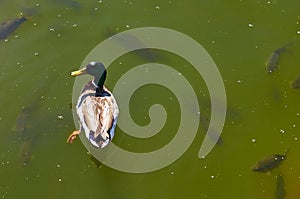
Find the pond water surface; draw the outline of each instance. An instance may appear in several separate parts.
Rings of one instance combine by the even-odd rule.
[[[300,198],[300,164],[299,160],[300,140],[300,90],[291,88],[291,82],[300,75],[300,1],[260,0],[218,1],[193,0],[183,1],[176,0],[164,1],[131,0],[127,1],[107,0],[100,1],[58,0],[41,0],[37,1],[21,0],[0,0],[0,22],[25,15],[28,19],[5,40],[0,40],[0,193],[1,198],[106,198],[111,199],[198,198],[276,198],[276,177],[280,172],[285,186],[285,198]],[[171,66],[178,71],[190,82],[198,98],[201,112],[200,124],[196,138],[186,152],[177,160],[165,168],[148,173],[137,174],[121,172],[103,165],[96,167],[79,138],[71,145],[66,144],[66,138],[75,128],[72,112],[72,94],[74,79],[69,75],[72,70],[78,69],[89,52],[98,44],[113,34],[138,27],[160,27],[172,29],[186,34],[202,45],[214,60],[223,78],[226,91],[228,110],[224,128],[220,140],[206,158],[198,159],[198,152],[208,126],[210,114],[210,103],[209,94],[204,81],[189,63],[174,54],[157,50],[153,52],[159,55],[156,61]],[[165,87],[151,84],[143,86],[135,92],[130,101],[130,112],[137,125],[147,125],[150,121],[148,114],[149,107],[153,104],[159,103],[163,105],[168,113],[168,120],[159,134],[148,139],[137,139],[127,135],[118,127],[113,142],[128,150],[143,152],[158,149],[170,141],[177,131],[180,118],[179,106],[175,95]],[[143,53],[128,53],[112,63],[108,71],[107,87],[113,88],[117,80],[128,70],[138,65],[153,61],[151,57],[142,57]],[[259,160],[272,154],[284,154],[289,149],[287,156],[280,166],[269,174],[252,172],[252,167]],[[293,43],[280,57],[278,70],[268,74],[265,63],[273,51],[290,42]],[[195,111],[195,117],[199,117],[197,106],[191,105],[191,111]]]

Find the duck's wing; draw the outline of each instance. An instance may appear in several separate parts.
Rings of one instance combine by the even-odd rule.
[[[99,133],[106,141],[107,138],[111,139],[110,135],[108,133],[112,126],[114,118],[113,115],[113,104],[111,98],[112,97],[100,97],[102,98],[97,98],[97,100],[101,105],[99,108],[99,122],[102,124],[98,126],[95,136],[98,136]]]
[[[98,97],[90,96],[86,98],[82,104],[81,110],[82,120],[81,122],[86,133],[90,135],[92,132],[93,138],[97,138],[100,134],[102,138],[104,140],[110,139],[110,135],[108,133],[113,123],[113,107],[112,100],[108,97]]]

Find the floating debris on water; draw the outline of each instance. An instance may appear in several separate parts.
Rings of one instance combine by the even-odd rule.
[[[295,89],[299,89],[300,87],[300,76],[294,80],[291,85],[292,88]]]
[[[2,23],[0,26],[0,40],[5,39],[18,28],[21,24],[27,20],[26,17],[22,16],[24,17],[12,19]]]
[[[276,177],[276,191],[275,193],[276,199],[284,199],[286,195],[285,184],[283,177],[281,174],[278,174]]]
[[[65,118],[61,115],[58,115],[58,119],[63,120]]]
[[[251,23],[249,23],[248,26],[249,27],[251,28],[255,26]]]
[[[280,128],[280,133],[284,134],[285,132],[285,130],[281,129]]]
[[[287,151],[286,152],[284,155],[279,154],[275,154],[268,157],[258,162],[252,169],[253,171],[260,172],[264,172],[262,173],[268,172],[279,166],[282,161],[285,160]]]
[[[266,64],[267,68],[267,70],[270,74],[271,73],[278,69],[279,58],[282,53],[286,51],[286,49],[293,43],[289,43],[284,46],[279,48],[272,52],[272,53]]]
[[[24,66],[18,62],[17,61],[17,65],[21,68],[25,67]]]

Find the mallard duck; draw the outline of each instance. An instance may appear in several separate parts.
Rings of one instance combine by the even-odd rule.
[[[106,146],[113,138],[119,112],[118,106],[116,101],[113,95],[104,85],[106,78],[107,72],[103,64],[99,62],[91,62],[82,69],[71,73],[71,76],[77,76],[85,74],[93,75],[94,79],[90,81],[84,86],[82,91],[78,99],[76,107],[77,114],[79,118],[80,126],[80,130],[76,130],[68,137],[67,142],[72,143],[75,138],[79,135],[81,131],[84,131],[86,137],[93,146],[97,148],[102,148]]]

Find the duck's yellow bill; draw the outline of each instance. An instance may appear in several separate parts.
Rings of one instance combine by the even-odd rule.
[[[71,76],[77,76],[82,75],[87,73],[86,68],[83,69],[71,72]]]

